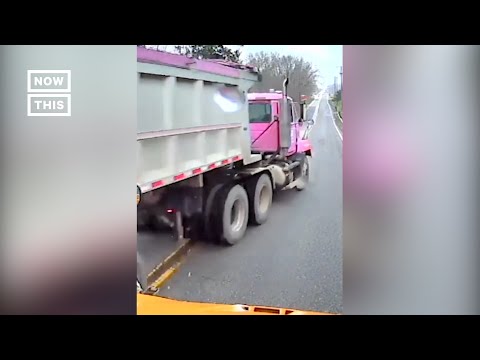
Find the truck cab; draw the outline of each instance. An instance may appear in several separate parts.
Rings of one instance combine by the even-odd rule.
[[[250,130],[251,136],[251,148],[253,153],[271,154],[276,153],[280,147],[280,121],[285,111],[290,125],[290,132],[291,142],[286,155],[290,156],[298,152],[304,152],[310,149],[309,139],[305,137],[308,127],[313,124],[313,120],[307,121],[305,118],[305,102],[297,103],[293,102],[292,98],[287,96],[287,106],[285,110],[283,103],[284,96],[282,91],[276,91],[272,90],[267,93],[248,93]]]

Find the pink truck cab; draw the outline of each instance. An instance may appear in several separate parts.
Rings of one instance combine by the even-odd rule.
[[[248,94],[251,141],[251,146],[252,152],[267,154],[272,154],[277,152],[281,147],[281,120],[284,114],[286,118],[284,131],[288,133],[290,137],[290,145],[286,154],[287,156],[291,156],[297,153],[304,153],[311,156],[311,144],[308,136],[308,130],[314,123],[313,119],[305,120],[305,103],[301,102],[300,104],[293,102],[292,98],[286,97],[287,107],[283,106],[284,96],[283,91],[274,91],[273,89],[267,93],[252,93]]]

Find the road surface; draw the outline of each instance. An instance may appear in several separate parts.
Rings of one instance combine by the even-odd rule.
[[[319,100],[315,100],[307,111],[307,119],[317,114],[316,123],[311,133],[314,149],[312,181],[304,192],[284,191],[275,196],[269,220],[261,227],[249,227],[245,238],[233,247],[225,247],[207,244],[196,244],[178,272],[160,291],[160,295],[180,300],[221,303],[259,305],[318,311],[342,312],[342,143],[333,123],[325,95]]]

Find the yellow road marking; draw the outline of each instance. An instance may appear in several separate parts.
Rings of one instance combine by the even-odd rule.
[[[180,266],[179,262],[175,267],[171,267],[164,272],[151,286],[152,290],[159,290],[167,281],[171,279]]]
[[[158,265],[155,268],[147,277],[147,282],[150,284],[145,292],[149,293],[156,292],[169,280],[173,277],[173,276],[179,269],[191,249],[192,243],[189,239],[184,239],[174,251],[168,256]]]

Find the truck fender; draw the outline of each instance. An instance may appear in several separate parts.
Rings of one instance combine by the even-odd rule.
[[[285,186],[287,181],[287,176],[281,167],[277,165],[272,165],[268,166],[269,171],[272,181],[273,188],[275,191],[276,187],[281,188]]]

